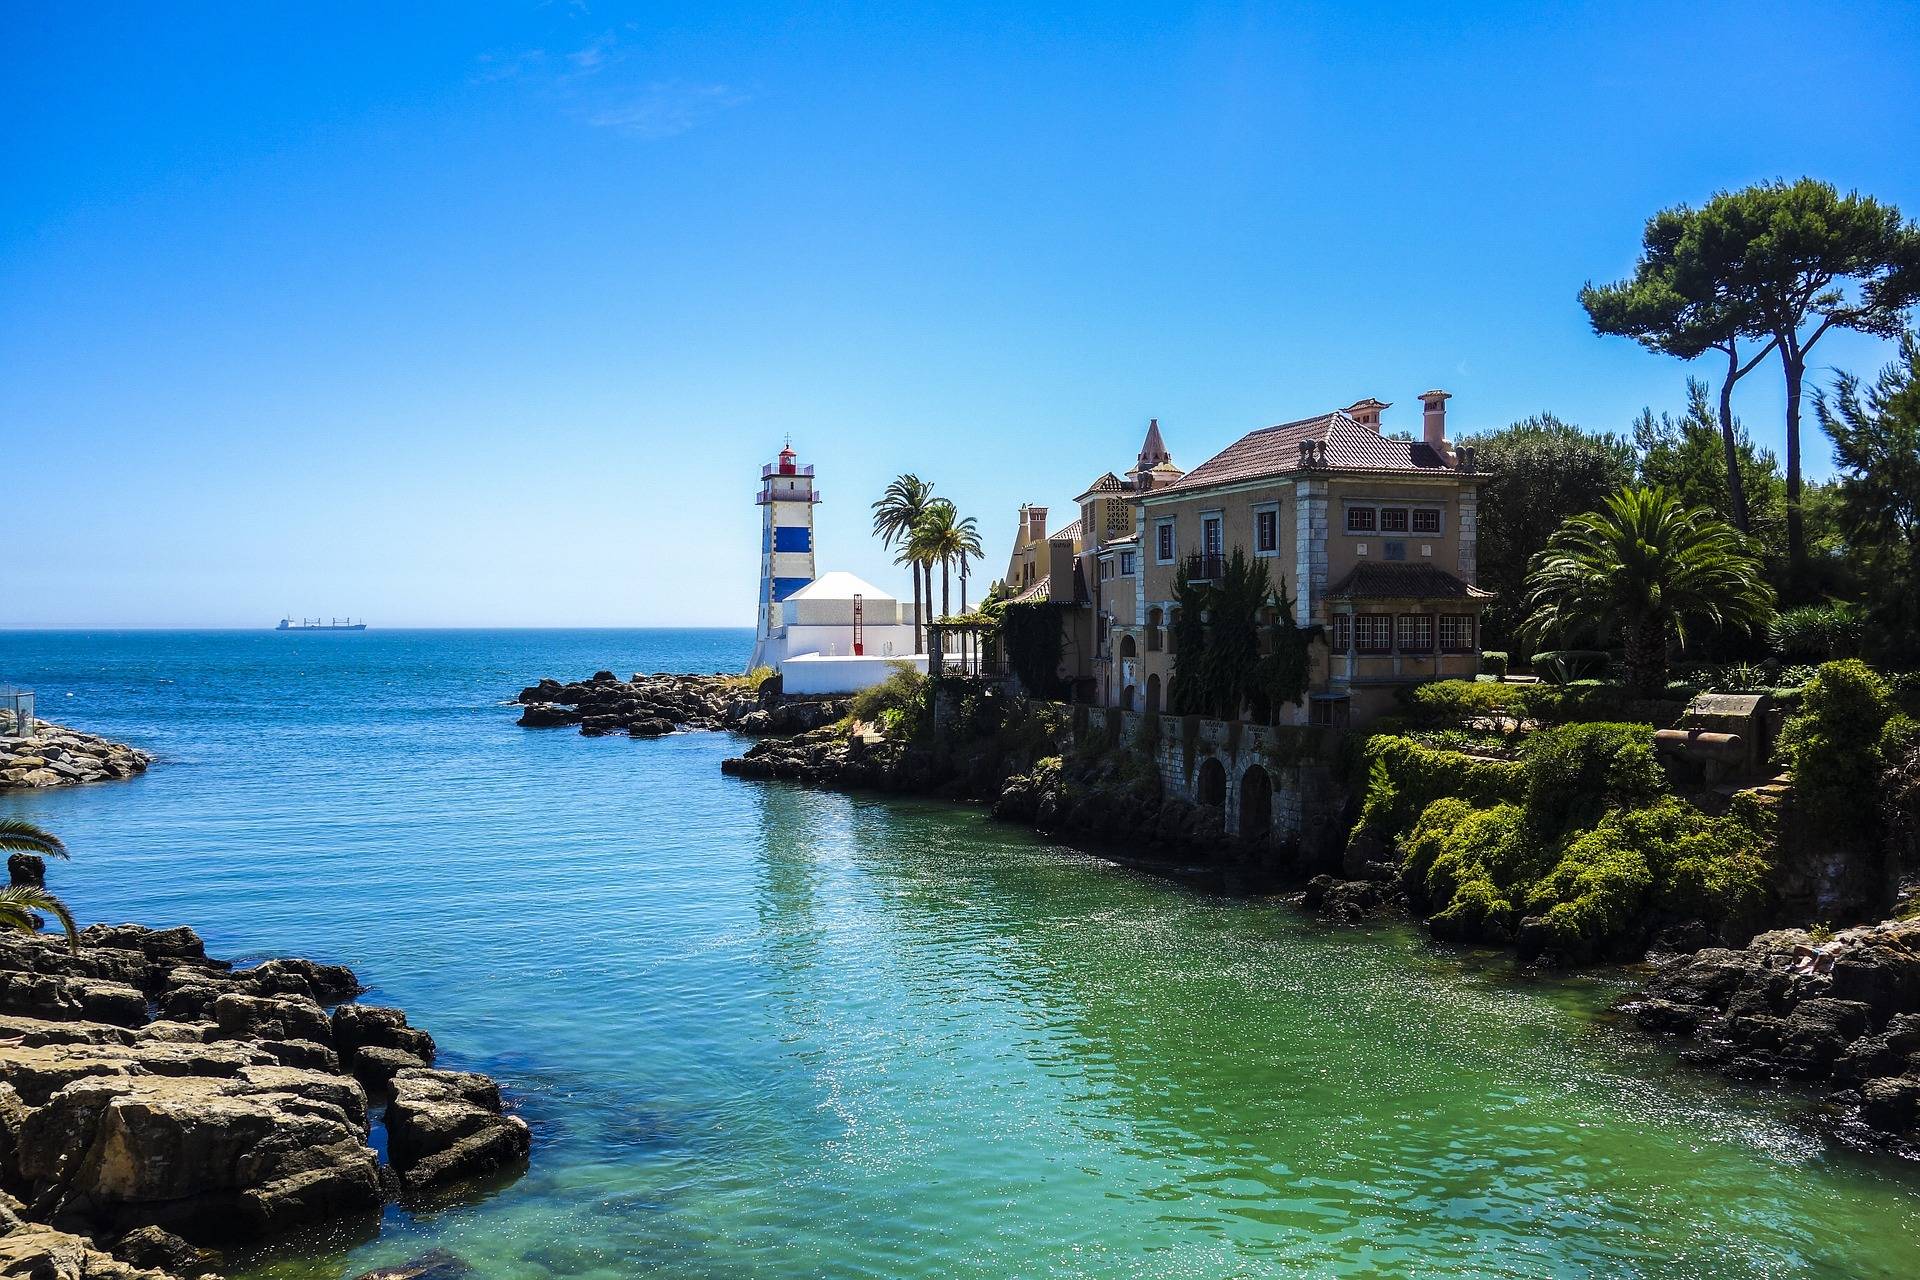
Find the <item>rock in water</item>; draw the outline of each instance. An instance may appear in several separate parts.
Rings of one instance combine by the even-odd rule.
[[[213,1275],[221,1264],[218,1252],[197,1248],[177,1236],[158,1227],[148,1226],[131,1231],[112,1244],[111,1251],[114,1256],[129,1265],[161,1272],[186,1280],[202,1280]]]
[[[462,1259],[443,1249],[433,1249],[397,1267],[379,1269],[361,1274],[356,1280],[459,1280],[473,1273],[473,1268]]]
[[[18,1170],[37,1207],[56,1220],[67,1215],[109,1231],[158,1224],[206,1241],[255,1238],[379,1208],[380,1185],[375,1154],[366,1144],[366,1097],[358,1084],[342,1077],[281,1066],[248,1066],[232,1078],[127,1076],[85,1078],[61,1088],[26,1118],[18,1133]]]
[[[473,1178],[511,1166],[527,1158],[530,1144],[528,1126],[517,1117],[504,1114],[498,1087],[483,1075],[427,1069],[409,1069],[398,1072],[391,1081],[395,1096],[386,1109],[390,1159],[408,1191],[418,1193],[449,1182]]]

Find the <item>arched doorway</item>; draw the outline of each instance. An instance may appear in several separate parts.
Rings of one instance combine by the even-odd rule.
[[[1161,690],[1160,677],[1156,673],[1149,675],[1146,687],[1146,695],[1145,710],[1152,712],[1158,712],[1161,708]]]
[[[1225,805],[1227,780],[1223,764],[1217,758],[1209,757],[1200,763],[1197,776],[1196,797],[1198,804],[1221,807]]]
[[[1273,788],[1271,779],[1265,768],[1257,764],[1250,767],[1243,776],[1241,784],[1239,833],[1242,838],[1253,839],[1266,835],[1271,830]]]
[[[1128,685],[1123,688],[1121,699],[1121,705],[1124,710],[1131,711],[1135,709],[1136,691],[1134,685]]]

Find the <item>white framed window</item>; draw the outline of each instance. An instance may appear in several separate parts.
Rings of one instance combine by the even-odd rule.
[[[1254,533],[1254,551],[1257,556],[1270,556],[1279,554],[1279,511],[1277,503],[1254,507],[1253,513]]]
[[[1477,648],[1475,637],[1476,617],[1471,614],[1448,614],[1440,616],[1440,643],[1443,650],[1450,653],[1469,652]]]
[[[1177,547],[1175,535],[1175,522],[1172,518],[1155,522],[1155,539],[1156,559],[1158,564],[1171,564],[1176,556]]]
[[[1375,531],[1377,526],[1377,517],[1376,508],[1364,505],[1349,505],[1346,510],[1346,528],[1349,533],[1370,533]]]
[[[1136,554],[1132,551],[1122,551],[1118,558],[1118,571],[1120,576],[1127,577],[1135,576],[1136,570]]]
[[[1224,556],[1224,524],[1222,514],[1218,512],[1206,512],[1201,515],[1201,552],[1208,559],[1215,560]]]
[[[1412,509],[1412,533],[1437,534],[1441,531],[1441,513],[1438,508],[1424,507]]]
[[[1343,654],[1350,650],[1352,642],[1352,615],[1345,613],[1335,613],[1331,619],[1331,648],[1334,653]]]
[[[1357,652],[1364,654],[1390,654],[1393,649],[1393,635],[1394,617],[1390,614],[1362,614],[1353,615],[1354,647]]]
[[[1383,506],[1378,509],[1379,528],[1381,532],[1398,532],[1403,533],[1409,531],[1409,508],[1401,506]]]
[[[1433,652],[1434,636],[1434,615],[1422,614],[1401,614],[1397,616],[1396,637],[1399,652],[1411,654],[1427,654]]]

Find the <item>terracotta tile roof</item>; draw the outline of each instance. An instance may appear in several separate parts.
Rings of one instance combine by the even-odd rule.
[[[1050,576],[1042,575],[1033,584],[1017,594],[1008,602],[1012,603],[1026,603],[1045,602],[1050,599]]]
[[[1299,445],[1304,441],[1324,443],[1327,469],[1351,471],[1450,471],[1444,459],[1422,441],[1388,438],[1357,422],[1342,410],[1251,432],[1182,477],[1155,492],[1180,491],[1295,472],[1299,469]]]
[[[1135,486],[1109,471],[1092,482],[1079,497],[1084,498],[1097,493],[1120,492],[1131,492]]]
[[[1080,539],[1082,533],[1082,522],[1077,519],[1048,536],[1048,541]]]
[[[1384,599],[1403,600],[1469,599],[1478,600],[1494,598],[1494,593],[1481,589],[1438,567],[1427,562],[1403,563],[1384,562],[1358,564],[1328,591],[1328,599],[1355,600]]]

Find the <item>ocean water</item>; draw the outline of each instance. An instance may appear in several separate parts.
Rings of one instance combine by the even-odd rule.
[[[542,675],[739,668],[746,632],[369,632],[362,634],[0,633],[0,678],[37,687],[43,715],[138,743],[161,758],[141,780],[1,799],[0,807],[61,831],[75,853],[51,878],[82,918],[195,924],[215,953],[243,959],[290,953],[343,962],[437,1036],[444,1064],[493,1073],[534,1128],[526,1176],[235,1258],[239,1278],[351,1276],[443,1247],[487,1277],[1137,1277],[1348,1276],[1911,1277],[1920,1273],[1920,1169],[1826,1140],[1792,1096],[1733,1088],[1686,1069],[1606,1014],[1624,979],[1528,980],[1501,955],[1434,949],[1410,929],[1330,930],[1278,904],[1223,899],[1139,875],[943,804],[830,794],[722,777],[717,763],[742,742],[702,733],[641,742],[517,728],[504,699]]]

